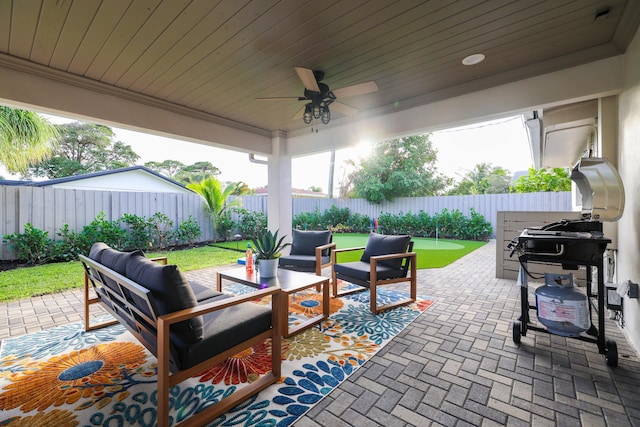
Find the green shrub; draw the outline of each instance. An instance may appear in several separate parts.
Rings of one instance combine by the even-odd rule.
[[[265,214],[261,212],[253,211],[249,211],[245,209],[241,209],[239,212],[241,216],[238,226],[242,234],[244,234],[246,238],[251,239],[257,236],[257,233],[261,230],[267,227],[267,219]]]
[[[153,240],[150,234],[149,224],[145,218],[137,215],[124,213],[120,219],[122,223],[126,224],[128,230],[127,230],[125,247],[129,250],[140,249],[147,250],[153,246]]]
[[[49,260],[53,242],[48,236],[48,232],[34,228],[30,223],[26,223],[24,233],[14,233],[3,236],[3,241],[7,242],[9,248],[19,260],[31,264],[42,264]]]
[[[218,219],[217,230],[217,234],[223,241],[227,241],[230,237],[231,232],[235,229],[237,225],[235,221],[234,222],[229,212],[222,213]]]
[[[378,218],[378,228],[380,233],[387,234],[404,234],[404,227],[401,220],[401,214],[397,215],[389,213],[381,213]]]
[[[492,235],[492,227],[481,215],[471,208],[471,217],[467,218],[462,212],[456,209],[450,212],[446,208],[432,216],[421,210],[417,215],[411,212],[394,214],[386,212],[379,213],[378,222],[378,232],[385,234],[407,234],[418,237],[435,237],[437,232],[439,237],[444,238],[470,240],[486,240]],[[335,233],[344,233],[348,232],[365,233],[371,229],[371,219],[364,215],[358,213],[350,214],[348,208],[338,208],[334,205],[321,215],[317,207],[314,212],[302,212],[295,216],[292,224],[294,228],[314,230],[328,229]]]
[[[330,230],[335,233],[354,232],[368,232],[370,229],[370,219],[366,216],[358,213],[350,214],[349,208],[339,208],[333,205],[321,214],[317,206],[314,212],[302,212],[294,216],[292,224],[293,228],[305,230]]]
[[[359,213],[355,213],[350,215],[348,219],[346,224],[350,232],[359,233],[369,233],[371,226],[371,219],[367,216]]]
[[[322,213],[321,215],[317,206],[314,212],[302,212],[298,215],[294,216],[292,226],[294,229],[309,230],[322,230],[325,226]]]
[[[332,205],[330,209],[326,210],[325,211],[320,221],[321,229],[325,229],[331,225],[344,224],[348,224],[350,213],[349,209],[347,207],[343,208],[339,208],[334,205]]]
[[[100,212],[90,224],[84,226],[81,232],[83,245],[82,252],[84,253],[88,253],[91,246],[94,242],[103,242],[115,249],[122,250],[124,249],[126,242],[126,231],[120,227],[120,223],[118,220],[114,221],[106,221],[104,212]]]
[[[471,207],[469,219],[462,212],[456,209],[450,212],[446,208],[432,216],[421,210],[417,215],[410,212],[404,214],[400,212],[399,214],[381,213],[379,219],[379,232],[386,234],[408,234],[418,237],[437,237],[462,240],[488,240],[493,232],[491,225],[484,218]]]
[[[57,234],[61,238],[53,243],[51,250],[51,259],[54,261],[69,261],[76,260],[78,254],[82,252],[87,245],[84,243],[82,234],[69,229],[69,225],[65,223]]]
[[[165,214],[160,212],[156,212],[147,221],[149,228],[150,236],[153,240],[154,244],[153,248],[165,249],[169,243],[173,238],[173,230],[174,222]]]
[[[193,245],[196,241],[202,234],[201,228],[196,220],[191,216],[189,216],[188,220],[181,222],[177,229],[175,233],[175,238],[178,244],[184,244]]]
[[[488,240],[493,232],[492,226],[485,219],[482,215],[478,213],[471,207],[470,212],[471,217],[466,227],[467,231],[466,240]]]

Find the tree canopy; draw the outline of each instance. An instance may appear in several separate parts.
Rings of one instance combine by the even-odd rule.
[[[56,127],[50,124],[47,120],[35,113],[27,110],[15,109],[0,105],[0,163],[4,165],[10,173],[25,173],[28,169],[29,165],[36,162],[40,162],[48,158],[56,144],[59,136]]]
[[[218,176],[221,172],[219,169],[209,162],[203,161],[197,162],[191,165],[186,165],[176,160],[166,160],[162,162],[149,161],[143,165],[148,168],[184,184],[197,183],[202,181],[211,176]]]
[[[480,163],[475,166],[473,170],[468,172],[459,183],[458,183],[447,193],[451,195],[494,194],[509,193],[510,172],[499,166],[494,166],[489,163]]]
[[[571,191],[571,179],[567,169],[561,168],[554,168],[550,170],[544,169],[536,169],[530,168],[527,175],[519,177],[511,187],[512,192],[520,193],[541,192],[550,192]]]
[[[103,125],[74,122],[57,126],[60,137],[59,142],[52,152],[51,158],[31,164],[24,176],[38,176],[47,177],[51,179],[86,173],[122,168],[134,165],[139,158],[129,145],[114,140],[115,136],[111,128]]]
[[[411,197],[439,195],[443,192],[451,180],[437,172],[435,165],[437,158],[437,152],[433,147],[428,134],[406,137],[378,143],[374,146],[371,156],[360,161],[358,166],[351,160],[351,164],[357,168],[347,176],[347,182],[341,185],[341,194],[352,194],[356,197],[365,199],[373,203],[380,203],[386,200],[390,201],[397,197]]]

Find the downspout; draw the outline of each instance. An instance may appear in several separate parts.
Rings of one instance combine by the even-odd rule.
[[[268,160],[258,159],[255,157],[255,153],[251,153],[247,156],[249,157],[249,161],[253,163],[265,165],[268,165]]]

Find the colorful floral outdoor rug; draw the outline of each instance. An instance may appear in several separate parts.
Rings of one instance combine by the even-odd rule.
[[[156,360],[124,327],[117,325],[91,332],[84,332],[82,325],[78,323],[3,341],[0,354],[0,425],[57,426],[116,426],[125,425],[156,426]],[[432,299],[420,298],[417,303],[374,315],[369,310],[369,292],[364,292],[331,300],[331,314],[329,319],[288,339],[283,340],[281,380],[214,421],[211,426],[290,425],[362,365],[433,303]],[[172,424],[183,420],[270,369],[269,342],[254,346],[252,352],[244,352],[172,388],[171,409]],[[314,293],[295,295],[290,305],[290,325],[299,321],[301,317],[312,315],[321,307],[318,295]],[[405,296],[399,292],[383,290],[379,292],[378,303],[389,302]]]

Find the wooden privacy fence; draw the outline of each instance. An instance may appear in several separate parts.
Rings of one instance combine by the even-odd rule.
[[[202,198],[196,194],[131,192],[101,191],[45,188],[24,186],[0,186],[0,236],[24,231],[24,224],[29,223],[37,228],[48,232],[50,238],[55,239],[56,234],[66,222],[73,231],[79,231],[103,211],[107,220],[116,220],[126,213],[147,217],[159,212],[166,214],[174,223],[175,227],[192,216],[199,224],[203,233],[198,241],[209,241],[213,239],[213,229]],[[495,233],[497,229],[497,213],[501,211],[572,211],[571,192],[556,193],[494,194],[487,195],[398,198],[391,202],[373,204],[361,199],[293,198],[293,216],[303,212],[313,212],[317,209],[322,213],[333,205],[339,208],[348,208],[351,213],[358,213],[371,218],[378,218],[382,212],[394,214],[423,211],[431,215],[446,209],[450,211],[457,209],[468,217],[472,208],[490,222]],[[267,196],[242,196],[242,205],[246,210],[267,213]],[[12,259],[5,243],[0,244],[0,260]]]
[[[126,213],[148,218],[157,212],[162,212],[172,220],[175,228],[191,216],[198,222],[203,233],[199,241],[213,240],[213,231],[211,221],[206,211],[201,197],[196,194],[171,193],[123,192],[44,188],[24,186],[0,186],[0,236],[24,231],[24,224],[29,223],[34,227],[48,232],[49,238],[55,239],[57,233],[64,224],[68,224],[70,229],[78,232],[92,221],[100,212],[104,212],[106,221],[116,220]],[[3,242],[0,246],[0,260],[12,259],[12,255]]]
[[[497,220],[497,213],[501,211],[572,211],[571,192],[542,192],[538,193],[510,194],[492,194],[480,195],[397,198],[392,201],[379,204],[372,204],[363,199],[293,198],[293,217],[303,212],[314,212],[317,208],[321,214],[333,205],[339,208],[348,208],[351,213],[358,213],[373,219],[379,217],[381,213],[397,214],[410,212],[416,214],[422,210],[430,215],[441,212],[444,208],[450,211],[457,209],[465,215],[469,216],[472,208],[486,219],[492,225],[494,238],[498,227]],[[266,196],[242,196],[243,207],[248,210],[267,212],[266,207]]]

